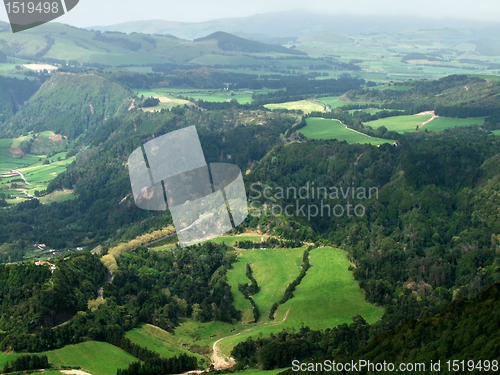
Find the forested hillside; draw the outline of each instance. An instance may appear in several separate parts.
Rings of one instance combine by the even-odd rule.
[[[297,120],[296,115],[291,115],[258,111],[241,114],[238,109],[206,111],[195,109],[176,108],[160,113],[149,113],[134,109],[109,118],[103,126],[90,128],[81,142],[75,145],[74,153],[80,152],[75,162],[49,185],[46,193],[69,188],[78,196],[77,200],[43,206],[37,198],[0,211],[0,222],[4,229],[0,234],[0,242],[11,243],[13,249],[26,249],[30,243],[44,243],[57,249],[87,245],[96,245],[113,237],[117,240],[129,240],[148,231],[162,228],[171,223],[170,213],[156,213],[138,209],[131,198],[130,182],[126,165],[130,153],[153,135],[164,134],[196,123],[207,162],[225,162],[229,160],[245,170],[262,157],[275,145],[281,142],[280,138]],[[87,112],[88,107],[77,106],[73,111],[63,115],[69,120],[69,114],[81,113],[80,108]],[[79,119],[90,119],[90,125],[99,120],[84,114]],[[70,124],[74,122],[61,123],[68,132],[74,130]],[[51,100],[49,106],[57,107],[58,100]],[[107,106],[98,103],[100,110],[107,111]],[[90,82],[105,82],[100,77]],[[266,126],[258,125],[262,121]],[[53,114],[47,113],[49,119]],[[3,254],[7,257],[12,254]]]
[[[1,124],[13,116],[24,104],[39,88],[42,83],[38,80],[29,80],[26,78],[22,80],[4,77],[0,76],[0,124]]]
[[[364,90],[352,91],[344,96],[349,100],[384,103],[385,108],[397,109],[420,108],[424,110],[435,110],[437,115],[453,117],[469,117],[494,115],[499,113],[500,95],[500,83],[496,81],[463,75],[453,75],[434,81],[420,81],[405,83],[412,86],[408,91],[397,90],[397,85],[394,89],[382,90]]]
[[[20,110],[12,120],[4,125],[3,137],[14,137],[30,131],[39,132],[50,130],[73,139],[92,128],[104,123],[107,119],[114,117],[117,113],[126,111],[132,104],[133,94],[121,86],[95,74],[83,74],[79,75],[68,73],[58,73],[44,83],[40,88]]]

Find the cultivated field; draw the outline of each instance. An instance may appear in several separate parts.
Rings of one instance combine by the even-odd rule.
[[[299,110],[307,114],[313,112],[320,112],[324,111],[324,106],[315,102],[308,100],[303,100],[299,101],[289,102],[273,104],[268,104],[263,107],[265,107],[272,110],[276,109]]]
[[[379,104],[377,103],[357,102],[355,102],[339,100],[339,97],[335,96],[331,96],[329,97],[324,97],[318,98],[318,102],[322,103],[322,104],[330,106],[333,109],[348,105],[363,104],[363,105],[370,104]]]
[[[313,139],[336,139],[340,141],[345,141],[351,144],[367,144],[378,145],[392,142],[389,140],[372,137],[347,128],[340,121],[332,119],[312,118],[306,118],[307,126],[297,131],[303,134],[306,138]]]
[[[66,159],[66,152],[61,152],[50,157],[43,155],[24,154],[18,147],[27,137],[21,137],[16,139],[0,139],[0,176],[5,176],[0,178],[0,192],[11,195],[12,199],[7,199],[7,203],[20,203],[30,196],[34,196],[36,191],[45,190],[50,182],[52,180],[66,169],[67,165],[73,161],[74,157]],[[39,135],[33,144],[33,148],[37,148],[40,152],[57,151],[65,146],[65,140],[51,132],[44,132]],[[43,203],[59,202],[74,198],[71,191],[55,192],[48,196],[41,199]],[[11,170],[20,171],[28,183],[27,185],[20,175],[11,172]],[[48,160],[49,164],[45,164]]]
[[[232,100],[236,100],[240,104],[248,104],[252,102],[252,95],[257,94],[264,94],[273,90],[249,90],[225,91],[218,89],[192,89],[158,88],[151,90],[137,89],[133,90],[140,98],[141,94],[145,97],[151,96],[156,97],[167,97],[171,99],[182,97],[187,98],[191,98],[194,100],[202,100],[210,102],[226,102]]]

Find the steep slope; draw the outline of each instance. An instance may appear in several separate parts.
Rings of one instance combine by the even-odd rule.
[[[9,135],[16,135],[23,132],[30,131],[40,132],[50,130],[66,136],[71,139],[76,137],[90,129],[101,124],[107,119],[120,112],[126,111],[132,102],[133,94],[121,86],[97,75],[89,74],[78,75],[66,73],[58,73],[43,84],[38,92],[23,106],[10,123],[6,125]]]
[[[30,80],[26,79],[22,80],[12,78],[0,77],[0,124],[7,120],[18,111],[21,106],[39,89],[41,83],[37,80]]]

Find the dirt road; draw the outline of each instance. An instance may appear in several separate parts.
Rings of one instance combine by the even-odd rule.
[[[263,324],[256,326],[250,328],[242,331],[236,334],[222,338],[213,343],[213,352],[211,360],[212,364],[216,370],[226,369],[231,367],[235,365],[235,361],[232,357],[228,359],[224,358],[224,357],[220,352],[218,345],[221,341],[229,338],[238,336],[243,333],[255,329],[256,327],[268,325],[268,322]],[[271,325],[276,325],[285,322],[288,316],[290,309],[289,307],[282,321],[278,322],[271,323]]]

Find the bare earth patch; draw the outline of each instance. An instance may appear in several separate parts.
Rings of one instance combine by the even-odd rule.
[[[16,156],[21,156],[25,155],[23,151],[20,149],[13,149],[9,148],[9,152],[15,157]]]
[[[33,70],[39,72],[46,70],[49,72],[50,72],[58,70],[58,67],[52,65],[46,64],[23,64],[25,65],[22,65],[28,69]]]
[[[80,370],[60,370],[61,373],[67,375],[92,375],[90,374]]]

